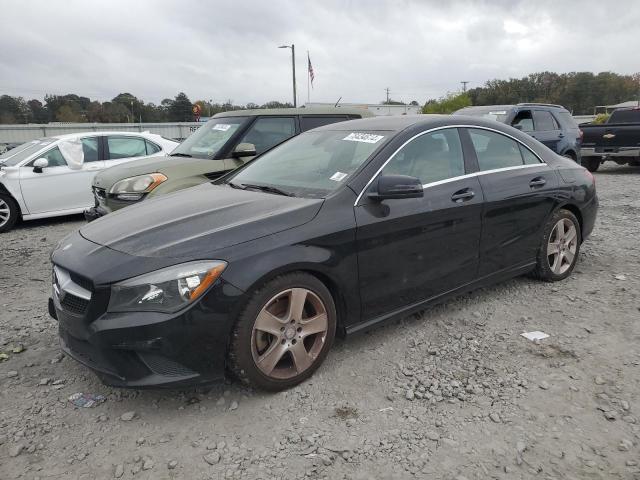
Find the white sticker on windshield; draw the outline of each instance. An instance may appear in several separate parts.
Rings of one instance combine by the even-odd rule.
[[[331,180],[338,182],[342,181],[344,179],[348,176],[348,174],[341,172],[338,171],[331,176],[330,179]]]
[[[212,130],[215,130],[226,131],[230,129],[232,125],[230,124],[215,124],[212,128]]]
[[[361,142],[368,143],[376,143],[381,140],[385,136],[365,133],[352,132],[342,140],[351,141]]]

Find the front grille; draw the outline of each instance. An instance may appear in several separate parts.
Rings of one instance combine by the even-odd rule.
[[[74,273],[73,272],[69,272],[71,279],[78,285],[87,290],[92,291],[93,289],[93,283],[89,280]]]
[[[180,377],[197,375],[197,373],[182,365],[174,361],[160,355],[149,353],[139,353],[139,356],[151,371],[159,375]]]
[[[89,301],[81,298],[69,293],[66,293],[60,302],[61,306],[66,310],[74,314],[81,315],[85,313],[88,307]]]

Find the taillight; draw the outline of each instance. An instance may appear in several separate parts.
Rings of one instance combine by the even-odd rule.
[[[584,134],[584,133],[580,128],[579,130],[579,140],[582,142]]]
[[[595,186],[596,181],[595,177],[592,172],[591,172],[585,168],[585,173],[587,177],[591,180],[594,186]]]

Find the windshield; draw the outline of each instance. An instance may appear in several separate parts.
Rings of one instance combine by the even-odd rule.
[[[5,166],[14,166],[26,159],[31,155],[42,149],[48,145],[58,140],[54,138],[42,138],[40,139],[31,141],[20,145],[0,155],[0,165]]]
[[[504,123],[509,113],[506,109],[493,107],[473,107],[469,108],[465,108],[454,112],[454,115],[464,115],[477,117],[481,117],[487,119],[494,120],[499,122]]]
[[[171,152],[171,156],[181,156],[203,158],[210,158],[214,156],[246,121],[248,117],[223,117],[219,118],[214,118],[202,126],[186,139]]]
[[[272,187],[290,195],[313,198],[323,198],[343,184],[390,136],[390,132],[382,131],[355,132],[345,131],[312,131],[293,138],[262,155],[225,181],[238,188]]]

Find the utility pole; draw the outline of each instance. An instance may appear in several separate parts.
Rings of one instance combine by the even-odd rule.
[[[284,45],[277,47],[280,48],[290,48],[292,53],[292,63],[293,83],[293,105],[295,109],[297,106],[296,82],[295,67],[295,45],[293,44],[291,45]]]
[[[386,94],[386,103],[389,104],[390,98],[390,90],[388,86],[385,90]]]
[[[466,88],[467,84],[471,82],[469,81],[462,81],[460,82],[463,86],[463,92],[466,92],[467,89]]]

